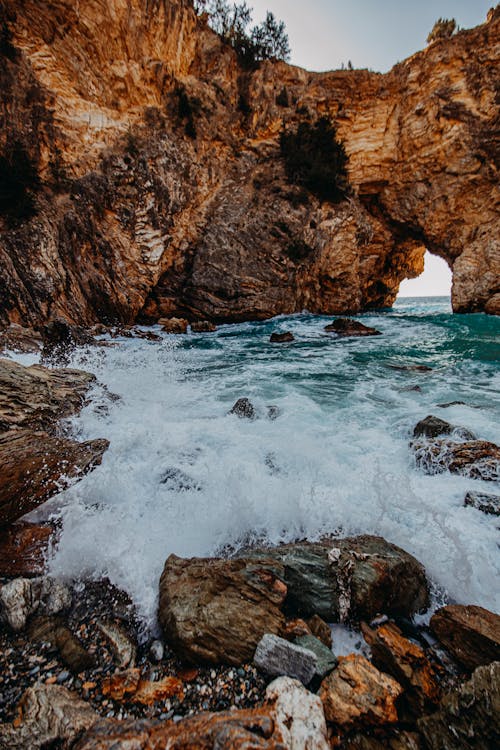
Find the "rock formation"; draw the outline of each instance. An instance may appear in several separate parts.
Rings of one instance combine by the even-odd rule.
[[[446,259],[453,271],[453,306],[456,311],[500,312],[500,251],[497,204],[499,115],[496,97],[500,12],[492,11],[486,24],[431,45],[383,75],[365,70],[310,73],[284,63],[267,61],[252,72],[241,68],[234,53],[195,15],[190,0],[101,0],[76,4],[67,0],[4,0],[0,9],[0,285],[0,324],[36,325],[60,315],[75,323],[153,321],[174,316],[195,320],[233,321],[307,310],[331,314],[387,306],[394,301],[401,280],[422,272],[424,247]],[[281,130],[324,115],[330,117],[348,154],[349,198],[336,205],[320,200],[287,181],[278,143]]]

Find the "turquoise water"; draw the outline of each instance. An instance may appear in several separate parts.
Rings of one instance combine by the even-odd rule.
[[[416,467],[408,444],[415,423],[430,413],[473,430],[478,437],[500,443],[500,319],[483,315],[452,316],[448,298],[411,298],[399,300],[393,309],[356,317],[383,332],[380,337],[339,339],[323,330],[330,318],[301,314],[264,322],[222,326],[215,334],[164,336],[161,343],[124,339],[115,347],[77,352],[72,363],[90,370],[121,400],[111,401],[102,386],[96,387],[93,400],[71,424],[80,439],[106,437],[112,442],[101,467],[43,509],[61,518],[64,533],[50,563],[54,573],[106,576],[131,593],[148,625],[154,622],[158,578],[167,555],[209,555],[253,541],[283,542],[301,538],[316,539],[325,534],[376,533],[405,548],[423,562],[441,600],[475,603],[498,610],[499,541],[498,520],[462,505],[468,489],[500,493],[498,485],[447,474],[427,477]],[[247,396],[255,406],[257,418],[248,422],[228,413],[236,399]],[[291,330],[297,341],[281,345],[268,343],[271,332]],[[402,368],[416,365],[432,368],[428,373]],[[268,406],[278,407],[278,419],[269,419]],[[437,406],[454,401],[465,402],[448,408]]]

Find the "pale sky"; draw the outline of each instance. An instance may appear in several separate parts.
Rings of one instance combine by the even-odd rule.
[[[377,71],[385,72],[395,64],[426,46],[426,37],[439,17],[455,19],[461,28],[470,28],[484,22],[489,8],[496,4],[496,0],[307,0],[248,0],[248,4],[254,8],[254,22],[260,22],[268,9],[278,18],[285,21],[292,51],[291,62],[307,69],[321,71],[339,68],[350,60],[354,67],[364,67]],[[417,279],[402,282],[400,296],[420,296],[449,295],[451,288],[451,272],[444,260],[426,253],[425,272]]]

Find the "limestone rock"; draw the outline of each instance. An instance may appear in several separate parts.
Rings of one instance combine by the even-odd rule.
[[[265,634],[259,642],[254,655],[254,664],[265,674],[271,677],[286,676],[298,679],[306,685],[311,681],[316,672],[317,666],[317,655],[309,649],[293,644],[286,640],[275,635]]]
[[[338,318],[325,327],[325,331],[334,333],[340,337],[359,337],[381,335],[381,332],[373,328],[366,326],[358,321],[347,318]]]
[[[270,343],[282,343],[293,342],[295,339],[291,332],[277,333],[276,332],[271,334],[270,339]]]
[[[346,657],[339,657],[339,665],[322,683],[319,694],[323,704],[327,721],[343,728],[372,725],[377,726],[396,723],[398,719],[396,701],[404,689],[392,678],[380,672],[362,656],[352,654]]]
[[[456,442],[446,439],[437,439],[429,441],[414,441],[412,445],[417,465],[427,474],[438,474],[447,471],[469,477],[473,479],[480,479],[486,481],[498,481],[500,477],[500,448],[496,445],[489,442],[478,440],[466,442]]]
[[[240,398],[233,406],[229,413],[237,415],[239,418],[254,419],[255,417],[255,411],[254,407],[250,401],[246,398]]]
[[[282,583],[284,567],[270,559],[263,558],[247,560],[183,559],[171,555],[166,562],[160,582],[159,618],[166,640],[179,655],[192,662],[207,662],[237,665],[252,659],[256,646],[265,633],[280,633],[286,620],[280,610],[286,595],[286,586]]]
[[[41,750],[56,743],[64,743],[69,745],[84,731],[88,729],[95,723],[99,716],[90,706],[64,687],[55,685],[36,685],[25,692],[20,703],[16,720],[11,724],[0,725],[0,747],[5,750]]]
[[[162,330],[167,333],[172,334],[183,334],[187,333],[188,323],[187,319],[179,318],[172,318],[168,319],[159,319],[158,324],[162,326]]]
[[[281,734],[284,747],[290,750],[328,750],[327,730],[323,708],[320,698],[306,690],[299,681],[286,677],[280,677],[270,684],[266,691],[266,700],[272,707],[272,713],[277,732]]]
[[[30,579],[19,578],[9,582],[0,587],[0,617],[15,631],[20,631],[24,628],[29,617],[35,613],[47,615],[53,615],[63,611],[71,606],[72,596],[68,587],[62,581],[47,577],[46,578]]]
[[[439,640],[458,662],[464,665],[467,669],[472,670],[479,666],[488,664],[493,661],[500,661],[500,616],[478,606],[449,605],[438,610],[431,619],[431,627]]]
[[[477,668],[470,680],[443,698],[439,711],[418,721],[418,728],[425,740],[425,746],[430,750],[491,750],[498,746],[500,738],[500,662],[495,662],[489,665]]]
[[[473,491],[469,491],[466,495],[464,501],[464,505],[473,507],[488,515],[500,516],[500,495],[487,494]]]

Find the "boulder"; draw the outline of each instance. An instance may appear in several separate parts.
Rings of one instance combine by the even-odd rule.
[[[464,501],[464,506],[468,506],[473,507],[488,515],[500,516],[500,495],[487,494],[473,491],[471,491],[466,494]]]
[[[258,643],[253,660],[256,667],[265,674],[271,677],[286,676],[298,679],[306,685],[311,681],[316,672],[317,664],[317,658],[314,652],[272,634],[265,634]]]
[[[375,630],[363,624],[362,629],[366,642],[371,646],[372,662],[378,669],[393,676],[405,690],[404,698],[405,706],[413,715],[420,716],[426,709],[432,709],[440,700],[440,690],[436,673],[421,647],[404,637],[398,627],[393,622],[388,622]]]
[[[332,332],[336,334],[340,337],[356,337],[381,335],[381,332],[373,328],[366,326],[358,321],[347,318],[338,318],[330,324],[326,326],[324,330],[328,332]]]
[[[258,643],[265,633],[278,634],[284,627],[285,619],[280,609],[286,596],[286,587],[283,582],[283,567],[274,560],[263,558],[246,560],[196,559],[184,559],[171,555],[166,562],[160,584],[159,620],[164,632],[166,640],[181,657],[192,662],[224,663],[237,665],[252,659]]]
[[[110,444],[107,440],[100,439],[80,443],[64,438],[52,436],[45,432],[28,429],[15,429],[0,434],[0,465],[2,469],[0,476],[0,527],[15,521],[70,485],[100,464],[104,453]]]
[[[256,549],[250,555],[268,555],[281,563],[285,570],[285,582],[288,588],[286,606],[289,611],[308,617],[316,614],[328,622],[336,622],[348,619],[364,618],[369,620],[381,612],[391,615],[409,616],[428,607],[428,586],[423,566],[414,558],[403,550],[380,537],[360,536],[319,543],[299,543],[281,546],[274,549]]]
[[[233,406],[229,413],[234,414],[240,418],[244,418],[252,420],[256,417],[254,407],[250,401],[246,398],[240,398]]]
[[[46,615],[55,615],[69,608],[72,602],[71,590],[64,583],[56,579],[47,577],[33,579],[19,578],[9,582],[0,587],[0,619],[6,623],[14,631],[23,631],[29,617],[36,613]]]
[[[425,745],[428,750],[492,750],[499,746],[500,736],[500,662],[495,662],[489,665],[477,668],[469,681],[461,685],[442,699],[439,710],[432,715],[421,718],[418,722],[418,728],[425,740]]]
[[[474,479],[479,479],[487,481],[498,481],[500,477],[500,448],[491,442],[477,440],[466,442],[457,442],[447,439],[437,439],[430,441],[413,441],[412,446],[417,466],[430,475],[442,473],[447,471]]]
[[[324,707],[326,720],[346,730],[358,726],[378,726],[395,723],[398,719],[396,701],[404,689],[391,677],[381,672],[362,656],[352,654],[346,657],[339,657],[339,666],[323,680],[319,693]]]
[[[455,659],[469,670],[473,670],[479,666],[488,664],[494,661],[500,661],[500,616],[478,606],[449,605],[438,610],[431,619],[430,624],[433,631],[444,647],[452,654]]]
[[[270,684],[266,691],[266,699],[271,708],[271,712],[277,732],[281,735],[283,747],[293,750],[329,750],[330,746],[327,737],[327,730],[323,707],[321,699],[304,688],[300,682],[287,677],[280,677]]]
[[[291,332],[277,333],[276,332],[271,334],[270,339],[270,343],[282,343],[293,342],[295,339]]]
[[[167,333],[172,334],[187,334],[188,322],[186,319],[178,318],[173,317],[169,319],[163,318],[158,321],[158,324],[162,326],[162,330]]]
[[[191,331],[194,333],[200,333],[215,332],[217,329],[216,325],[209,321],[205,320],[203,321],[197,321],[191,323]]]
[[[316,662],[315,677],[322,679],[334,669],[337,665],[338,661],[331,649],[326,646],[319,639],[312,635],[306,635],[295,638],[296,645],[313,652],[316,657]]]
[[[55,532],[53,527],[49,525],[43,525],[23,523],[17,523],[7,529],[0,530],[0,577],[19,578],[40,576],[45,572],[46,558],[51,540]]]
[[[443,435],[449,435],[453,433],[456,437],[465,440],[476,440],[475,435],[465,428],[455,426],[435,416],[429,415],[415,426],[413,433],[413,437],[421,437],[434,438]]]
[[[99,717],[91,706],[78,698],[78,696],[62,686],[38,684],[26,690],[19,705],[16,718],[12,723],[0,725],[0,747],[4,750],[39,750],[50,747],[69,747],[80,734],[91,727]]]

